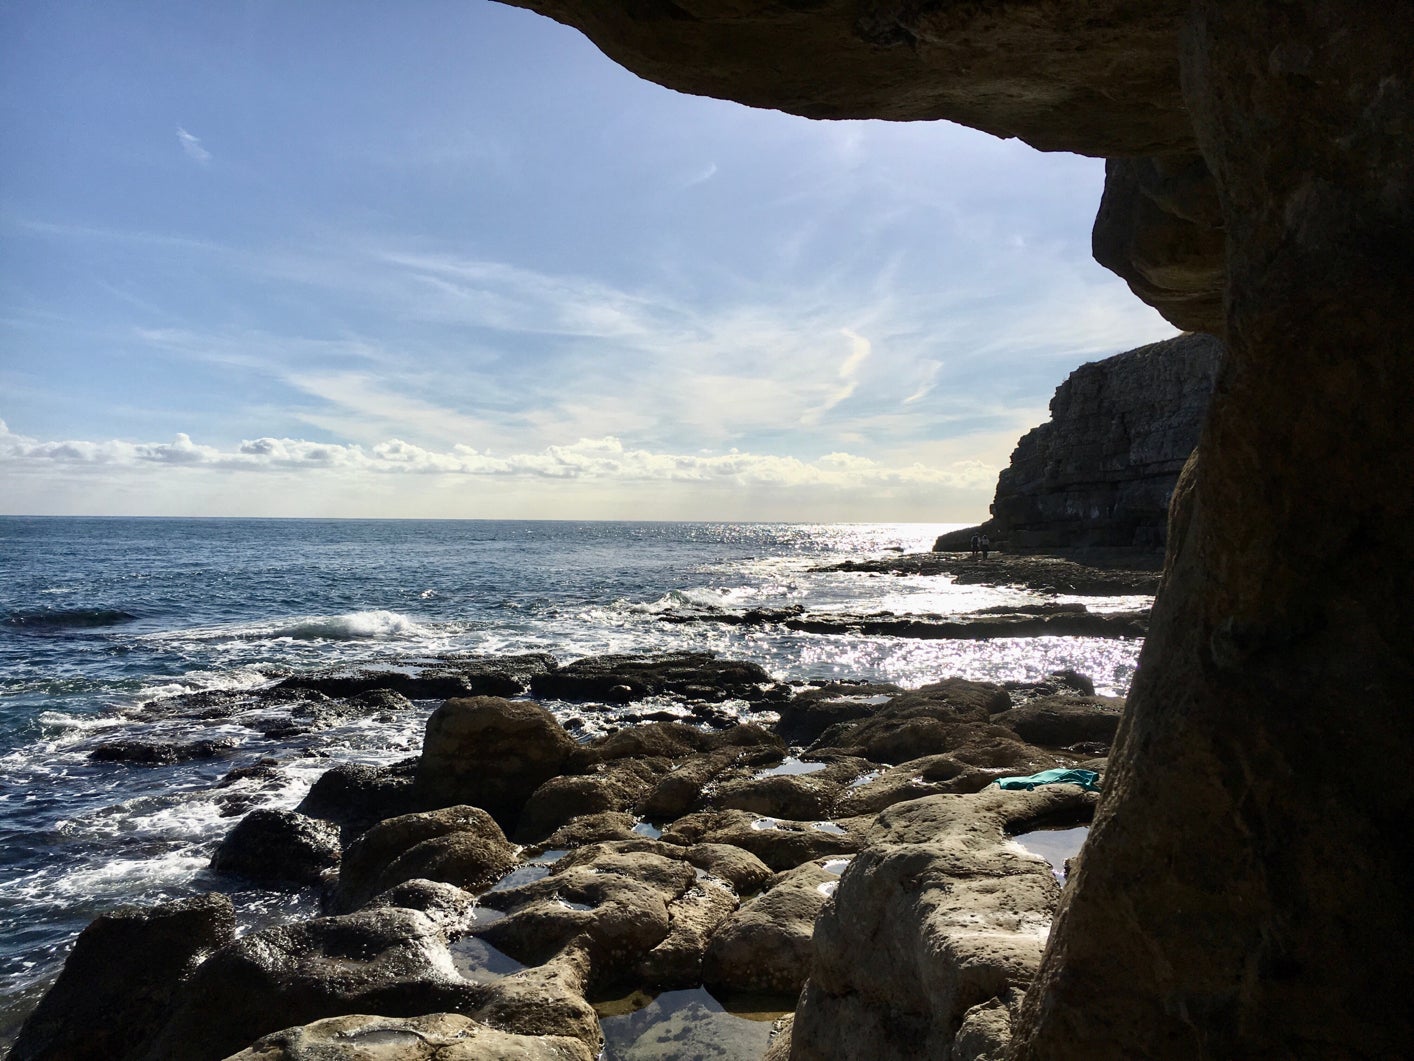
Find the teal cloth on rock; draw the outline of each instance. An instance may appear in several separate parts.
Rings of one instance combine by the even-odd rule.
[[[1095,771],[1077,768],[1072,769],[1055,768],[1027,776],[1019,776],[1000,778],[993,783],[1006,790],[1031,790],[1042,785],[1057,784],[1076,784],[1090,791],[1099,791],[1099,774]]]

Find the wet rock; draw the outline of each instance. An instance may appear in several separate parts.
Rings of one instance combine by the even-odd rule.
[[[856,759],[842,759],[814,772],[760,776],[731,781],[714,786],[710,799],[712,805],[726,809],[739,809],[770,816],[796,820],[816,820],[828,817],[835,802],[848,783],[868,769],[869,763]]]
[[[472,657],[447,657],[430,666],[413,666],[384,670],[334,668],[291,676],[278,683],[277,689],[292,691],[311,690],[334,698],[353,698],[383,689],[413,700],[441,699],[481,696],[514,697],[525,692],[532,677],[554,670],[554,659],[541,653],[500,658]]]
[[[1013,990],[1004,993],[1005,998],[995,998],[971,1008],[964,1015],[953,1043],[952,1061],[1006,1061],[1008,1048],[1011,1040],[1011,1015],[1018,1003],[1014,999],[1024,998],[1024,992]]]
[[[475,935],[527,965],[542,962],[582,936],[590,958],[594,984],[616,983],[637,966],[644,956],[668,936],[670,927],[669,904],[681,897],[697,881],[695,871],[668,846],[647,841],[622,844],[599,844],[577,850],[556,863],[547,878],[483,895],[483,904],[506,912],[506,917],[474,930]]]
[[[832,905],[825,907],[815,927],[815,964],[794,1026],[794,1050],[834,1056],[948,1056],[966,1011],[1032,982],[1061,890],[1047,863],[1010,840],[1009,834],[1041,821],[1091,813],[1097,797],[1074,786],[1052,786],[1027,793],[1011,793],[992,788],[977,794],[936,796],[895,805],[882,813],[868,832],[868,843],[843,873]]]
[[[187,761],[220,758],[238,745],[231,737],[186,742],[176,741],[133,739],[122,739],[104,742],[96,747],[88,756],[92,761],[157,766]]]
[[[995,722],[1010,729],[1027,742],[1047,748],[1065,748],[1080,745],[1096,745],[1107,747],[1114,738],[1124,706],[1123,698],[1103,697],[1084,697],[1071,695],[1036,698],[994,717]]]
[[[362,905],[362,909],[395,907],[417,911],[426,915],[449,937],[463,933],[477,918],[477,901],[473,893],[449,883],[422,879],[412,879],[393,886]]]
[[[604,812],[571,818],[547,837],[526,849],[531,852],[539,852],[547,850],[571,849],[592,844],[613,841],[627,841],[635,839],[638,835],[633,829],[639,820],[634,816],[623,812]]]
[[[591,957],[577,939],[550,960],[540,965],[503,975],[493,975],[486,981],[485,996],[470,1015],[501,1029],[521,1035],[568,1036],[586,1045],[594,1057],[599,1057],[603,1042],[598,1019],[593,1006],[584,999],[591,975]]]
[[[153,1061],[188,1061],[193,1057],[224,1058],[278,1029],[301,1026],[326,1017],[373,1012],[392,1017],[441,1012],[472,1012],[483,990],[455,975],[441,930],[434,920],[413,910],[385,908],[266,929],[242,937],[216,950],[174,994],[172,1010],[146,1056]]]
[[[673,695],[701,699],[760,699],[772,679],[759,665],[737,661],[720,660],[713,653],[676,652],[651,655],[610,655],[585,658],[562,666],[555,672],[538,676],[532,680],[531,689],[536,696],[567,700],[605,700],[615,703],[626,703],[652,696]]]
[[[800,691],[779,709],[780,719],[772,729],[786,742],[793,745],[809,745],[833,724],[869,717],[882,703],[903,691],[901,687],[888,684],[858,684],[834,682],[825,685]]]
[[[338,824],[346,841],[351,840],[376,822],[420,809],[414,786],[414,776],[417,760],[409,759],[386,766],[343,763],[334,766],[319,777],[296,809],[301,813]]]
[[[730,844],[712,843],[700,843],[687,848],[683,853],[683,857],[694,866],[713,876],[727,880],[739,896],[748,896],[759,890],[775,873],[756,856],[744,849]]]
[[[596,765],[594,772],[580,775],[564,775],[551,778],[534,791],[523,809],[518,827],[518,836],[528,843],[540,840],[573,818],[591,814],[626,811],[638,804],[665,769],[665,764],[636,759],[627,759]]]
[[[709,941],[737,907],[738,898],[735,892],[723,883],[709,878],[700,880],[668,905],[670,928],[667,936],[643,957],[633,975],[635,980],[646,987],[660,989],[681,989],[695,986],[703,981],[703,960]]]
[[[834,812],[844,818],[875,814],[894,804],[933,795],[948,793],[970,793],[980,791],[996,779],[1013,773],[1011,766],[976,766],[951,755],[933,755],[906,762],[880,772],[876,777],[848,789],[838,800]],[[1034,749],[1034,754],[1023,759],[1029,774],[1061,764],[1059,759]],[[1010,749],[1012,741],[1003,746]]]
[[[671,769],[661,775],[655,786],[640,802],[639,808],[644,815],[655,820],[670,820],[681,816],[701,804],[703,789],[725,774],[738,770],[741,765],[741,758],[735,750],[726,750],[685,758],[673,764]]]
[[[593,1061],[594,1056],[582,1041],[562,1036],[527,1036],[501,1031],[466,1017],[447,1013],[409,1018],[393,1018],[364,1015],[332,1018],[266,1035],[228,1061],[326,1061],[335,1056],[352,1061],[554,1061]]]
[[[703,978],[708,987],[794,996],[798,994],[810,973],[813,931],[816,918],[838,883],[838,877],[812,862],[778,876],[763,893],[750,900],[724,921],[712,937],[703,960]]]
[[[351,844],[342,859],[338,883],[330,907],[343,912],[357,909],[374,896],[407,880],[422,879],[445,882],[474,892],[489,886],[516,863],[516,852],[490,814],[477,807],[463,805],[391,818],[376,824]]]
[[[828,752],[858,757],[879,763],[895,764],[930,755],[949,754],[973,765],[1006,765],[1024,760],[1035,751],[1020,744],[1013,732],[990,722],[991,716],[1011,708],[1011,698],[1004,688],[997,685],[951,679],[897,696],[866,719],[831,727],[809,750],[813,756]]]
[[[417,794],[431,806],[469,804],[484,808],[511,832],[525,802],[540,785],[563,771],[578,746],[546,709],[536,703],[487,697],[449,700],[436,710],[428,721],[416,775]]]
[[[663,832],[664,842],[689,847],[704,844],[723,844],[741,848],[756,856],[774,871],[785,871],[812,860],[855,853],[863,842],[858,832],[859,823],[851,821],[841,822],[793,821],[763,817],[739,810],[701,811],[680,819]]]
[[[338,829],[330,823],[292,811],[262,808],[250,812],[225,836],[212,859],[211,868],[218,873],[231,874],[268,884],[315,885],[329,871],[338,865],[341,851]]]
[[[148,908],[124,908],[98,917],[79,935],[59,977],[21,1027],[9,1056],[14,1061],[107,1061],[136,1056],[168,1010],[174,991],[210,952],[234,939],[235,919],[230,901],[223,895],[209,894]]]
[[[1087,676],[1072,669],[1065,669],[1053,672],[1040,682],[1008,682],[1003,685],[1011,695],[1014,705],[1036,697],[1075,694],[1083,696],[1095,696],[1094,682]]]

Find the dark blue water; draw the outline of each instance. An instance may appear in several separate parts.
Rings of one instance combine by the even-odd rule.
[[[759,662],[781,680],[836,676],[920,684],[952,675],[994,680],[1035,678],[1064,665],[1089,673],[1102,691],[1125,692],[1139,647],[1131,642],[1060,638],[958,643],[792,633],[770,628],[660,622],[664,610],[803,606],[809,611],[892,611],[898,614],[950,613],[1038,599],[1024,590],[954,586],[946,579],[873,577],[809,570],[837,559],[928,548],[940,526],[476,521],[95,519],[0,517],[0,1000],[0,1046],[58,966],[76,932],[102,910],[227,885],[205,871],[213,846],[232,824],[232,790],[248,805],[293,806],[333,758],[382,763],[416,753],[431,702],[390,717],[362,718],[291,738],[269,739],[250,718],[155,718],[143,706],[180,692],[260,688],[291,672],[329,665],[434,659],[438,654],[547,651],[563,661],[590,654],[692,648]],[[165,766],[94,762],[88,756],[101,742],[127,738],[226,741],[219,757]],[[301,897],[255,892],[234,896],[247,927],[303,908]],[[229,769],[263,758],[278,761],[278,779],[247,790],[215,787]],[[586,721],[586,734],[613,720],[600,714]],[[578,709],[551,703],[562,717]]]

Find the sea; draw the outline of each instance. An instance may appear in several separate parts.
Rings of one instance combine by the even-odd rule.
[[[312,895],[237,888],[207,868],[213,851],[240,811],[256,806],[293,807],[332,762],[387,763],[416,754],[433,701],[281,737],[252,719],[153,713],[151,705],[186,692],[259,689],[293,673],[336,666],[400,666],[457,654],[549,653],[562,663],[594,654],[694,650],[759,663],[779,682],[849,679],[917,686],[952,676],[981,680],[1035,680],[1064,667],[1087,674],[1102,694],[1125,695],[1141,646],[1134,640],[1061,637],[952,641],[793,632],[777,626],[663,622],[663,614],[803,607],[806,612],[947,616],[1055,598],[1017,587],[958,586],[947,576],[901,576],[816,570],[839,561],[925,551],[950,524],[893,524],[0,517],[0,1051],[58,971],[76,935],[96,915],[126,905],[156,903],[213,889],[231,893],[243,932],[315,911]],[[217,742],[216,756],[164,765],[93,761],[98,745],[123,739]],[[615,726],[618,708],[546,702],[586,738]],[[276,774],[233,801],[227,773],[262,760],[274,760]],[[1148,598],[1084,599],[1096,609],[1144,607]],[[773,719],[742,704],[742,718]]]

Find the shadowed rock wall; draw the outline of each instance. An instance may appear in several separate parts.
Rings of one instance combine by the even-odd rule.
[[[1166,571],[1096,824],[1017,1021],[1014,1058],[1393,1057],[1411,1054],[1414,908],[1406,896],[1414,852],[1406,833],[1414,799],[1408,786],[1379,786],[1372,763],[1402,769],[1414,752],[1414,652],[1414,438],[1407,419],[1414,404],[1414,85],[1414,23],[1408,4],[1345,0],[991,0],[523,0],[526,5],[584,30],[614,59],[667,86],[817,117],[946,118],[1035,145],[1111,157],[1095,252],[1172,322],[1224,332],[1228,347],[1198,452],[1175,498]],[[797,1012],[795,1057],[840,1057],[862,1024],[816,989]]]
[[[1147,346],[1079,367],[1057,390],[1051,404],[1051,420],[1023,435],[999,479],[992,510],[991,537],[1015,551],[1094,547],[1159,548],[1165,540],[1168,504],[1181,470],[1196,444],[1208,406],[1222,348],[1210,335],[1194,334]]]

